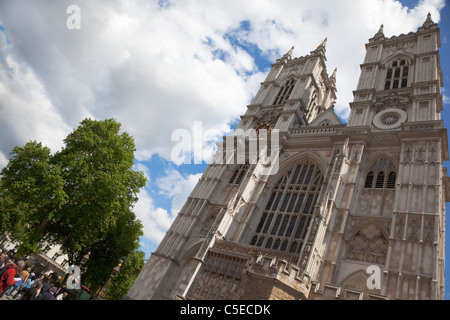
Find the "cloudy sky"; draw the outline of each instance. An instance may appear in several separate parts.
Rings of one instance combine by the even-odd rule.
[[[12,148],[32,140],[41,141],[55,152],[62,147],[62,140],[85,118],[99,119],[114,118],[122,123],[122,129],[134,136],[137,147],[136,168],[145,172],[149,183],[142,191],[135,212],[145,225],[141,248],[149,255],[156,247],[204,170],[213,152],[214,141],[232,130],[264,79],[272,63],[295,45],[294,56],[303,56],[314,50],[323,39],[327,38],[327,65],[329,74],[338,67],[337,81],[338,97],[335,109],[344,123],[348,118],[350,102],[359,77],[359,64],[363,62],[366,42],[377,32],[382,23],[387,37],[416,30],[424,22],[428,11],[441,28],[441,66],[444,71],[444,84],[449,82],[450,71],[446,73],[448,50],[448,25],[442,18],[450,14],[444,0],[407,1],[381,0],[307,0],[151,0],[109,1],[0,0],[0,169],[5,166]],[[195,160],[206,160],[201,164],[195,164],[194,160],[174,158],[171,153],[178,142],[172,135],[180,129],[203,137],[203,152],[195,153]],[[80,10],[80,28],[68,28],[74,12],[66,9],[75,4]],[[444,88],[444,102],[449,102]]]

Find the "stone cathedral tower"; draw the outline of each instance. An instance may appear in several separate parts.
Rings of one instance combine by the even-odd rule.
[[[293,48],[276,62],[237,127],[243,131],[266,129],[279,133],[278,166],[275,171],[263,174],[265,163],[249,161],[248,147],[243,161],[215,162],[209,165],[159,246],[151,256],[126,298],[133,299],[444,299],[445,205],[450,193],[449,180],[442,162],[448,160],[447,132],[440,117],[443,105],[440,89],[443,83],[438,50],[440,43],[439,29],[429,15],[423,25],[414,33],[385,38],[382,27],[366,45],[366,53],[347,124],[343,124],[332,110],[336,96],[336,70],[329,76],[326,67],[326,40],[304,57],[292,58]],[[222,158],[228,139],[219,145],[218,155]]]

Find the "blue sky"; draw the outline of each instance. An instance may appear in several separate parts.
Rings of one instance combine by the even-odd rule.
[[[450,15],[450,9],[448,3],[443,9],[441,13],[442,17],[447,17],[441,20],[439,25],[441,32],[441,47],[440,49],[441,67],[444,77],[444,85],[443,92],[446,97],[444,99],[444,110],[441,114],[445,127],[449,129],[450,121],[450,107],[448,98],[450,91],[450,45],[448,41],[450,40],[450,26],[448,18]],[[447,216],[446,225],[446,274],[446,292],[445,296],[447,300],[450,299],[450,264],[447,257],[450,257],[450,237],[449,220]],[[450,172],[450,161],[445,161],[444,166],[448,168],[448,172]],[[446,211],[446,216],[450,212],[448,203],[447,202]]]
[[[250,103],[273,62],[295,45],[294,56],[303,56],[314,50],[323,39],[327,38],[327,66],[329,74],[337,67],[337,100],[335,110],[344,123],[348,119],[350,101],[359,77],[359,64],[363,62],[366,42],[377,32],[382,23],[387,37],[416,30],[424,21],[429,11],[441,30],[441,67],[444,73],[444,111],[442,115],[446,125],[450,124],[450,113],[447,109],[450,95],[449,34],[449,8],[443,0],[408,1],[380,0],[324,0],[314,1],[282,0],[224,1],[178,0],[88,1],[17,0],[0,2],[0,169],[7,163],[9,153],[15,145],[22,145],[31,139],[41,141],[55,151],[61,148],[64,137],[86,117],[97,119],[114,118],[122,123],[122,129],[134,136],[137,148],[135,166],[146,173],[149,182],[141,192],[135,212],[144,225],[142,248],[148,256],[154,251],[200,176],[213,153],[214,142],[232,131]],[[171,136],[179,129],[193,133],[199,120],[203,131],[212,133],[203,143],[202,164],[182,164],[171,156],[176,143]],[[66,8],[73,3],[81,8],[81,30],[68,30]]]

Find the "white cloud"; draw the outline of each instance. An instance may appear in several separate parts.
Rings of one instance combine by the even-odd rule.
[[[201,174],[192,174],[184,176],[175,169],[166,169],[165,174],[156,181],[160,191],[160,195],[171,200],[171,208],[170,212],[163,208],[156,206],[154,200],[146,188],[143,188],[138,195],[139,200],[133,209],[138,219],[142,221],[144,228],[144,237],[156,243],[160,242],[176,216],[181,209],[184,203],[201,176]],[[143,164],[134,166],[139,170],[149,173],[148,170]]]
[[[0,154],[0,168],[1,168],[5,167],[8,163],[8,159],[1,151]]]
[[[129,1],[16,0],[0,2],[0,25],[6,29],[7,41],[4,32],[0,32],[0,168],[6,164],[6,157],[16,144],[22,145],[30,139],[41,141],[55,151],[62,145],[62,139],[86,117],[101,119],[113,117],[122,123],[122,128],[135,138],[139,163],[136,168],[150,174],[142,163],[156,153],[170,162],[171,152],[176,143],[171,141],[172,132],[179,128],[191,130],[196,121],[201,121],[204,132],[211,130],[227,133],[231,121],[239,119],[264,79],[266,70],[259,70],[252,56],[242,48],[246,45],[259,49],[264,57],[273,62],[295,45],[294,56],[307,55],[327,36],[327,64],[329,74],[337,66],[338,100],[335,109],[344,119],[348,116],[349,104],[353,99],[352,91],[356,88],[365,51],[364,45],[383,23],[385,35],[390,36],[414,31],[424,22],[427,12],[431,13],[434,21],[439,22],[444,0],[421,0],[416,8],[407,8],[393,0],[323,0],[319,1],[277,0],[231,0],[223,1],[175,0],[158,7],[158,1],[133,0]],[[162,196],[171,198],[171,209],[158,208],[148,192],[144,188],[134,211],[144,224],[145,236],[158,243],[201,175],[184,176],[172,169],[157,181]],[[67,7],[75,3],[81,8],[81,30],[66,29]],[[212,144],[204,143],[203,159],[209,159],[214,149]]]
[[[444,95],[442,95],[443,103],[444,104],[449,104],[450,102],[450,98],[448,96]]]
[[[264,70],[258,70],[253,58],[229,39],[256,46],[272,61],[295,45],[295,56],[306,55],[328,36],[328,66],[331,71],[338,66],[338,99],[336,109],[345,119],[359,75],[359,64],[363,60],[364,44],[377,30],[380,24],[384,23],[386,36],[415,30],[424,20],[427,12],[432,12],[434,21],[440,21],[439,10],[444,4],[443,0],[421,1],[417,7],[409,10],[397,1],[386,0],[300,1],[296,0],[264,1],[224,1],[212,0],[207,2],[188,0],[171,1],[160,7],[156,1],[76,1],[81,10],[81,30],[66,29],[67,8],[73,1],[21,1],[3,1],[0,6],[0,22],[5,28],[15,52],[8,53],[8,46],[2,41],[1,53],[9,55],[11,59],[2,59],[3,74],[13,61],[29,79],[17,76],[2,81],[9,87],[15,86],[17,90],[7,92],[8,105],[2,108],[7,114],[2,121],[5,127],[16,128],[9,136],[14,143],[21,143],[32,138],[51,141],[52,146],[87,116],[99,119],[113,117],[122,122],[123,128],[136,138],[138,160],[146,160],[157,153],[170,161],[171,133],[178,128],[190,128],[196,120],[202,121],[205,129],[214,128],[225,130],[230,121],[238,119],[265,77]],[[0,148],[3,153],[9,153],[10,143]],[[247,21],[248,31],[240,28],[242,21]],[[37,92],[38,96],[30,97],[30,92]],[[23,114],[32,114],[26,121]]]
[[[143,172],[144,175],[147,180],[147,184],[150,180],[150,170],[145,164],[137,162],[138,163],[135,163],[133,170],[139,171]]]
[[[65,136],[65,132],[70,129],[61,119],[59,111],[52,105],[42,84],[36,74],[27,65],[20,62],[11,46],[7,45],[3,33],[0,33],[0,44],[3,48],[0,59],[0,152],[3,156],[10,153],[16,144],[22,144],[30,140],[34,140],[41,141],[51,149],[55,151],[62,146],[62,140]],[[0,163],[0,168],[7,164],[2,160]]]
[[[165,233],[172,223],[173,219],[165,209],[161,208],[155,207],[154,202],[150,195],[144,187],[138,195],[139,200],[135,206],[134,211],[137,218],[142,221],[143,227],[144,237],[156,243],[160,242],[164,236]]]
[[[203,174],[190,174],[184,177],[181,173],[174,169],[166,169],[166,175],[158,179],[157,182],[161,195],[168,197],[172,199],[172,205],[171,212],[174,217],[180,210],[200,178]]]

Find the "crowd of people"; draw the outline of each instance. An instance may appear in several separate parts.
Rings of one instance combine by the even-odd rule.
[[[0,298],[6,295],[15,300],[65,300],[68,295],[65,286],[56,281],[52,281],[44,275],[40,275],[33,272],[31,268],[25,268],[27,264],[22,260],[18,260],[9,254],[2,252],[0,254]]]

